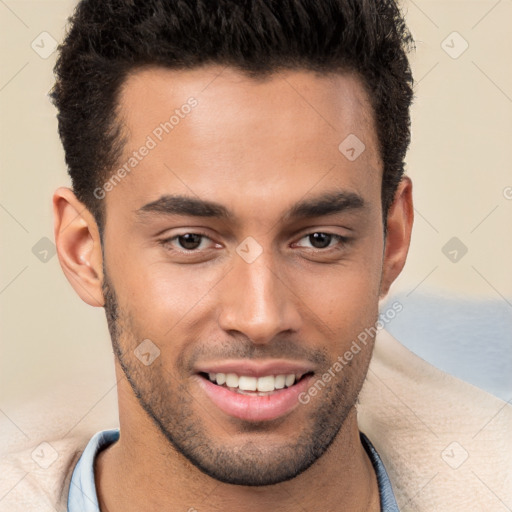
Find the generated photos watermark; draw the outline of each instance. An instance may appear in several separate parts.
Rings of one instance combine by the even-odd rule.
[[[342,371],[345,366],[349,364],[352,360],[362,349],[361,345],[366,346],[369,340],[371,339],[400,313],[403,309],[403,304],[396,300],[387,310],[380,314],[378,319],[373,326],[366,328],[358,334],[357,338],[352,341],[350,348],[341,355],[339,355],[337,359],[330,368],[319,377],[306,391],[302,392],[298,395],[298,399],[301,404],[307,404],[311,401],[312,397],[316,396],[338,373]]]
[[[95,198],[100,200],[105,198],[106,194],[115,188],[144,158],[150,154],[164,138],[168,134],[184,119],[192,112],[192,109],[198,105],[198,100],[193,97],[189,97],[186,102],[179,109],[175,109],[174,113],[167,120],[162,122],[152,130],[151,134],[147,135],[145,142],[135,151],[132,154],[111,176],[101,187],[97,187],[93,192]]]

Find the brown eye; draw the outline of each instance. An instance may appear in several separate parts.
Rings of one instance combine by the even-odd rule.
[[[184,253],[189,252],[201,252],[197,249],[205,249],[209,248],[202,243],[204,241],[209,241],[210,239],[207,235],[200,233],[188,232],[171,237],[160,241],[160,244],[164,246],[166,250]]]
[[[309,245],[299,245],[299,247],[302,247],[322,250],[336,247],[336,245],[342,245],[346,242],[348,242],[347,238],[340,235],[330,233],[320,232],[315,232],[306,235],[300,239],[309,241]],[[339,244],[332,244],[333,241],[337,241]]]
[[[308,235],[308,239],[314,248],[321,249],[325,248],[329,246],[332,239],[332,235],[325,233],[315,233]]]
[[[199,234],[195,233],[185,233],[187,234],[176,236],[177,240],[182,248],[189,250],[193,250],[198,248],[202,240],[203,236]]]

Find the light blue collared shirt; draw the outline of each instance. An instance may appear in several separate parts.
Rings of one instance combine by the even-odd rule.
[[[73,471],[68,496],[68,512],[100,512],[96,491],[94,473],[94,459],[100,451],[118,440],[120,433],[118,428],[97,432],[88,442]],[[397,504],[387,472],[377,452],[365,434],[360,433],[361,441],[371,461],[376,473],[379,489],[381,512],[399,512]]]

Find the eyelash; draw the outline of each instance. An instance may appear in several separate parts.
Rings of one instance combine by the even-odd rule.
[[[171,242],[178,239],[180,237],[190,234],[198,235],[205,239],[211,240],[209,236],[204,233],[191,231],[189,232],[181,233],[172,237],[159,241],[160,244],[167,250],[171,252],[177,252],[181,254],[192,255],[199,254],[201,249],[192,249],[188,250],[184,249],[177,249],[171,246]],[[348,244],[351,240],[350,238],[338,234],[322,231],[312,231],[302,236],[299,241],[312,235],[318,233],[331,236],[333,239],[337,239],[339,244],[343,246]],[[316,253],[321,252],[327,253],[333,250],[341,250],[343,247],[335,246],[329,246],[325,248],[307,248]]]

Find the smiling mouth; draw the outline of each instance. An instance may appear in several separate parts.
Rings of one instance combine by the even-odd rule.
[[[233,373],[213,373],[199,372],[199,376],[218,386],[238,394],[253,396],[267,396],[275,394],[285,389],[291,388],[309,376],[313,375],[313,372],[309,372],[298,374],[291,373],[287,374],[267,375],[259,377],[240,375]]]

